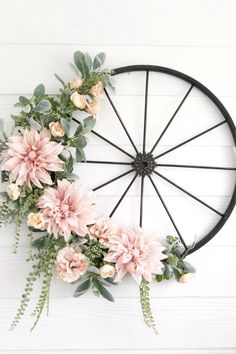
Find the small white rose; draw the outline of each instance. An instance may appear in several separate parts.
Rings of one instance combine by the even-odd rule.
[[[92,114],[93,118],[98,118],[100,111],[100,102],[96,99],[92,100],[91,102],[87,102],[87,108],[84,110],[88,113]]]
[[[186,273],[182,275],[181,275],[178,281],[181,283],[186,283],[190,281],[190,279],[191,281],[193,277],[192,273]]]
[[[79,93],[75,91],[70,97],[71,100],[76,107],[80,109],[84,109],[87,105],[86,99],[84,95],[80,95]]]
[[[115,272],[115,267],[109,264],[106,264],[100,268],[100,273],[101,277],[105,279],[106,278],[110,278],[114,276]]]
[[[76,76],[71,80],[70,85],[69,83],[71,89],[74,90],[72,89],[77,89],[82,85],[83,81],[79,75]]]
[[[28,216],[27,222],[28,226],[32,227],[36,229],[42,229],[45,224],[45,222],[43,216],[40,212],[36,213],[30,213]]]
[[[91,95],[95,97],[99,97],[100,98],[104,97],[104,87],[102,82],[100,81],[98,81],[97,84],[96,84],[90,88],[89,93]]]
[[[14,201],[18,199],[20,195],[20,190],[18,186],[14,183],[12,183],[6,187],[6,191],[9,197]]]
[[[63,137],[65,134],[65,130],[63,126],[58,122],[51,122],[49,125],[50,130],[51,134],[55,137]]]

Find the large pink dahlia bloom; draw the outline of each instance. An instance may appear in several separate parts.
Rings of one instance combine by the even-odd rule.
[[[144,231],[140,228],[136,230],[129,228],[121,228],[118,232],[109,238],[109,252],[105,260],[109,262],[114,262],[117,273],[117,281],[121,280],[127,272],[131,274],[134,279],[140,284],[143,276],[147,281],[151,282],[153,274],[162,274],[163,263],[160,261],[167,257],[162,252],[165,248],[161,246],[159,242],[153,237],[155,236],[142,232]]]
[[[58,156],[63,150],[63,146],[59,143],[49,140],[51,139],[51,135],[49,131],[44,128],[39,134],[34,128],[23,130],[22,135],[13,136],[9,137],[8,148],[3,154],[4,158],[1,168],[2,170],[10,172],[9,179],[19,185],[24,185],[31,188],[31,183],[40,188],[44,188],[41,183],[51,185],[52,181],[50,176],[50,172],[55,171],[63,171],[62,167],[63,161]]]
[[[62,181],[58,180],[56,188],[48,187],[44,190],[44,194],[39,198],[38,206],[41,210],[45,223],[45,227],[49,234],[52,234],[56,237],[63,236],[67,242],[71,235],[71,232],[74,232],[81,236],[85,236],[88,232],[88,225],[94,224],[96,215],[92,207],[93,201],[93,196],[91,191],[85,191],[75,182],[72,183],[64,179]]]

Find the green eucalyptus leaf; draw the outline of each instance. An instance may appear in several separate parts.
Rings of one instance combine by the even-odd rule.
[[[40,84],[35,88],[34,92],[34,96],[37,97],[44,96],[45,94],[45,86],[42,84]]]
[[[94,286],[100,294],[103,297],[107,300],[113,302],[114,302],[114,299],[112,295],[104,286],[97,278],[94,278],[93,280],[93,284]]]
[[[71,173],[73,169],[73,158],[70,152],[69,151],[70,154],[66,167],[68,173]]]
[[[76,289],[73,296],[76,297],[83,295],[86,291],[88,291],[91,286],[91,280],[90,278],[86,280],[81,283]]]
[[[82,149],[87,145],[87,141],[85,137],[83,136],[85,135],[79,134],[74,141],[73,145],[77,148],[82,148]]]
[[[94,127],[96,123],[96,119],[93,118],[93,116],[88,116],[90,117],[85,118],[83,121],[84,128],[83,133],[86,134],[90,132],[91,132],[91,131]]]
[[[22,110],[23,112],[28,113],[31,111],[31,106],[29,105],[27,105],[23,107]]]
[[[172,266],[177,266],[178,262],[178,258],[172,254],[168,254],[167,262]]]
[[[20,104],[24,107],[30,104],[29,100],[25,97],[24,96],[20,96],[19,99]]]
[[[86,161],[86,157],[84,152],[83,149],[79,148],[76,148],[76,162],[85,161]]]
[[[34,107],[34,111],[38,112],[39,113],[43,113],[41,114],[48,112],[51,108],[51,103],[47,100],[43,100],[41,101]]]
[[[171,279],[172,275],[172,269],[170,265],[166,264],[165,265],[164,273],[163,274],[165,279],[167,280]]]
[[[70,123],[67,119],[63,118],[61,118],[60,121],[61,124],[65,130],[65,131],[67,135],[68,137],[70,133]]]
[[[191,264],[186,261],[182,261],[182,265],[185,272],[188,273],[195,273],[196,271],[196,270]]]
[[[161,282],[163,279],[163,275],[157,274],[156,276],[156,280],[157,282]]]

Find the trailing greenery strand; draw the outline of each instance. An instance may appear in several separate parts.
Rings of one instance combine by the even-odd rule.
[[[48,305],[48,300],[50,288],[51,281],[53,273],[53,269],[55,262],[56,255],[58,251],[58,241],[56,238],[52,243],[49,248],[33,256],[33,259],[39,261],[33,265],[33,270],[29,273],[23,295],[18,310],[14,319],[10,326],[10,330],[13,330],[17,325],[23,316],[28,306],[32,292],[33,292],[33,286],[35,282],[40,276],[42,273],[43,277],[43,282],[41,292],[40,292],[38,301],[32,315],[36,317],[35,321],[31,330],[33,330],[40,318],[42,312],[45,306]]]
[[[10,201],[6,200],[1,204],[0,209],[0,227],[2,226],[4,222],[6,222],[7,217],[10,215],[11,211],[11,209],[9,207],[8,202]]]
[[[152,313],[150,301],[150,296],[149,292],[150,292],[149,282],[147,281],[143,278],[141,283],[140,286],[140,301],[143,314],[144,321],[146,325],[150,328],[152,328],[155,333],[158,334],[158,332],[154,318]]]

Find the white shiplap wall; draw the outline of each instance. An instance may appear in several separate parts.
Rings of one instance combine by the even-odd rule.
[[[30,0],[0,0],[0,116],[9,122],[9,116],[18,94],[30,94],[38,82],[44,82],[51,93],[56,92],[57,82],[52,78],[55,71],[67,80],[72,76],[67,64],[76,49],[85,50],[93,54],[104,50],[107,54],[107,64],[114,67],[131,64],[147,63],[168,66],[187,73],[205,84],[220,98],[234,118],[236,114],[236,30],[235,18],[236,4],[234,0],[180,0],[176,1],[166,0],[112,0],[89,1],[73,0],[42,0],[38,2]],[[72,354],[76,353],[143,354],[150,353],[171,354],[236,354],[236,259],[235,212],[217,237],[201,250],[189,257],[198,270],[195,280],[184,286],[172,282],[152,287],[153,307],[161,331],[157,338],[143,325],[139,307],[137,286],[129,279],[114,291],[115,304],[107,303],[88,295],[76,300],[71,297],[73,289],[55,279],[53,284],[50,317],[42,319],[37,329],[29,335],[30,316],[26,316],[24,323],[13,333],[8,333],[8,326],[15,312],[28,268],[24,261],[26,250],[24,241],[17,256],[10,253],[14,230],[10,227],[1,231],[0,248],[0,353]],[[213,146],[209,156],[218,156],[223,147],[222,159],[226,162],[231,162],[232,150],[231,145],[218,141],[217,134],[210,142]],[[223,209],[229,193],[216,188],[216,196],[212,195],[216,181],[211,190],[197,189],[196,193],[209,199],[209,203],[221,196],[218,207]],[[209,140],[203,140],[190,146],[188,154],[204,150]],[[176,208],[183,196],[165,191],[166,195]],[[121,109],[127,107],[131,93],[123,87]],[[173,95],[167,86],[159,104],[164,106]],[[103,204],[110,203],[104,192],[97,197]],[[138,192],[134,189],[129,197],[133,204]],[[190,178],[186,174],[183,182],[187,189]],[[183,91],[175,93],[177,103]],[[232,178],[227,182],[232,183]]]

